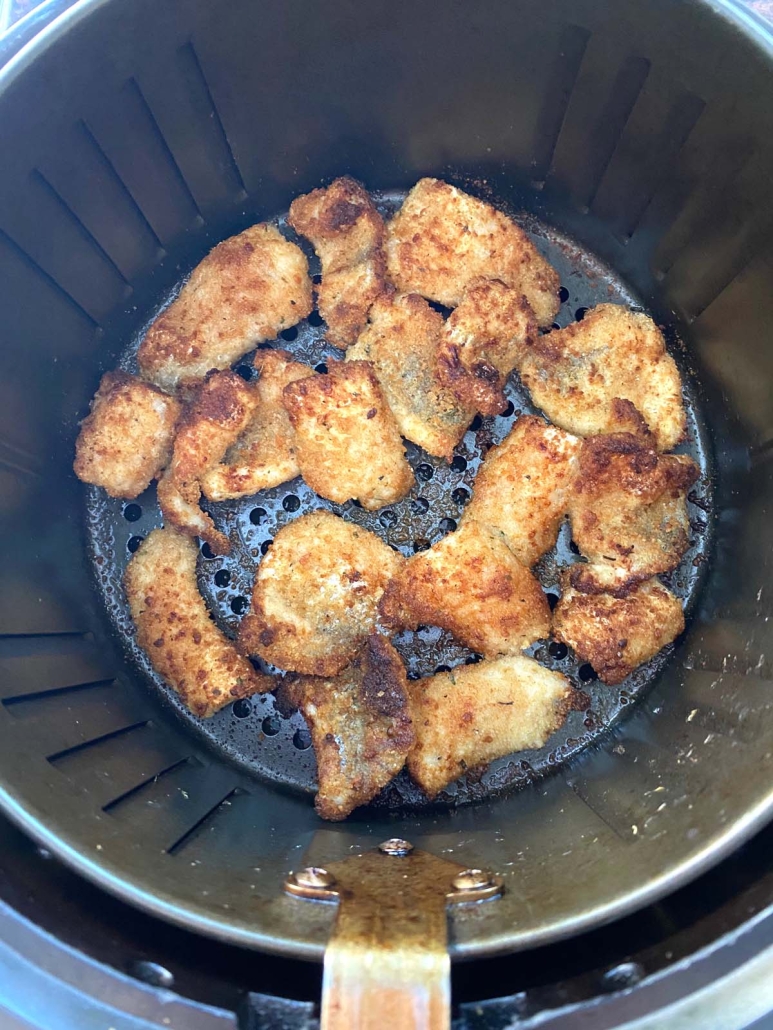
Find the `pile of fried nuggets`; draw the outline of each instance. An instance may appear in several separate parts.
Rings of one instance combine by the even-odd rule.
[[[657,327],[647,316],[605,303],[565,329],[544,333],[558,310],[558,276],[520,228],[500,211],[440,180],[421,179],[386,226],[364,187],[346,177],[293,201],[288,223],[315,247],[323,271],[316,298],[328,341],[346,353],[321,375],[276,348],[256,351],[257,382],[248,383],[228,367],[311,314],[314,294],[305,254],[270,224],[259,224],[218,245],[197,267],[175,301],[155,319],[138,349],[139,378],[119,371],[105,375],[77,440],[76,474],[119,498],[135,498],[156,478],[165,528],[151,532],[129,563],[124,581],[139,641],[155,668],[195,713],[205,717],[237,698],[277,688],[277,679],[257,672],[246,656],[257,656],[286,672],[281,688],[309,723],[318,764],[317,810],[324,819],[340,819],[371,799],[404,767],[431,798],[465,772],[513,751],[543,746],[573,705],[570,681],[520,653],[551,633],[614,685],[676,637],[685,626],[680,601],[655,577],[675,569],[688,545],[686,493],[700,473],[690,458],[669,453],[686,435],[680,376]],[[198,502],[248,496],[301,475],[321,498],[374,510],[404,498],[414,482],[402,438],[448,460],[474,417],[503,412],[505,379],[515,369],[546,417],[520,416],[506,439],[486,455],[460,527],[426,551],[405,559],[372,533],[321,509],[283,526],[257,570],[251,606],[233,643],[214,624],[196,585],[197,536],[222,555],[231,545]],[[422,624],[441,626],[484,660],[410,683],[389,634]],[[552,613],[531,568],[553,545],[566,515],[583,559],[566,570],[560,602]],[[430,302],[453,309],[446,319]]]

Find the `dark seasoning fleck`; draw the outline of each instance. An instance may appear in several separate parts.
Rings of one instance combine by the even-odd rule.
[[[338,506],[316,497],[300,479],[243,500],[206,506],[233,541],[232,556],[215,557],[206,544],[201,547],[199,586],[218,624],[232,637],[248,605],[255,571],[279,528],[306,512],[323,507],[378,534],[396,550],[408,556],[433,544],[457,525],[470,498],[479,464],[490,447],[505,438],[518,414],[535,411],[516,374],[507,385],[508,406],[503,416],[476,418],[448,464],[407,443],[406,452],[418,478],[407,499],[371,514],[355,504]],[[261,778],[307,792],[315,790],[315,762],[305,721],[268,694],[235,703],[206,721],[193,716],[164,685],[136,646],[120,580],[127,562],[143,538],[161,522],[153,488],[128,506],[88,487],[86,511],[89,545],[96,582],[114,629],[136,667],[194,731],[236,763]],[[562,645],[541,640],[527,651],[543,664],[568,676],[576,689],[575,706],[562,729],[541,750],[509,756],[473,772],[441,794],[435,805],[467,803],[526,784],[553,770],[603,735],[651,684],[673,648],[638,670],[619,689],[605,686]],[[597,303],[611,301],[641,307],[640,302],[608,268],[530,215],[517,217],[559,273],[563,285],[556,327],[565,326]],[[697,415],[697,386],[686,368],[687,351],[672,335],[668,341],[685,377],[690,442],[678,449],[695,457],[704,476],[689,498],[694,543],[667,584],[687,602],[688,616],[707,570],[713,524],[708,444]],[[433,626],[400,633],[394,640],[404,659],[410,680],[481,660]],[[324,341],[324,324],[316,311],[307,320],[264,347],[283,347],[314,368],[343,355]],[[563,525],[556,548],[541,560],[536,570],[552,608],[558,599],[561,569],[579,559],[572,550],[568,525]],[[389,808],[427,806],[422,793],[402,773],[374,804]],[[309,254],[312,275],[320,265],[307,244],[286,228],[281,217],[275,222]],[[140,333],[123,354],[120,367],[133,372]],[[385,213],[395,210],[403,195],[382,194],[376,198]],[[253,375],[249,355],[237,368],[245,379]],[[481,196],[483,184],[458,183]],[[166,306],[179,289],[179,283],[156,309]],[[258,669],[278,672],[256,660]]]

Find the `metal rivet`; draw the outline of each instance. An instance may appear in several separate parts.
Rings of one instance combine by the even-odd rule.
[[[325,869],[321,867],[308,867],[293,874],[297,884],[303,887],[312,888],[321,888],[332,887],[336,882],[335,877]]]
[[[413,849],[413,845],[406,840],[398,838],[392,838],[383,842],[378,846],[378,850],[383,853],[392,856],[403,856],[409,854]]]
[[[459,873],[452,879],[452,885],[455,890],[462,891],[470,891],[481,890],[493,885],[493,881],[491,873],[487,871],[475,868],[470,868]]]
[[[636,961],[626,961],[610,969],[603,975],[602,982],[606,990],[613,992],[633,987],[640,982],[644,975],[644,967]]]
[[[137,960],[130,964],[130,972],[136,977],[152,986],[169,988],[173,986],[174,982],[174,976],[169,970],[157,963],[146,960]]]

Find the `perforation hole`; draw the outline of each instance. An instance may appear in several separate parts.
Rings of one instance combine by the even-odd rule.
[[[265,518],[267,514],[266,510],[261,507],[257,507],[252,509],[249,516],[250,522],[254,525],[259,525]]]
[[[456,472],[464,472],[467,468],[468,462],[462,455],[456,455],[451,462],[451,469]]]
[[[298,328],[294,326],[282,331],[280,335],[286,341],[291,342],[297,339],[298,333]]]
[[[312,744],[310,732],[305,728],[300,728],[295,733],[292,738],[294,746],[299,750],[307,750]]]
[[[274,713],[264,718],[261,725],[262,732],[267,736],[274,736],[279,733],[281,726],[281,721]]]
[[[308,318],[308,324],[314,327],[319,327],[323,325],[324,321],[321,315],[317,311],[313,311]]]
[[[248,699],[240,699],[233,703],[232,712],[237,718],[242,719],[246,718],[252,713],[252,707]]]
[[[247,598],[241,595],[238,595],[231,600],[230,605],[231,610],[235,615],[240,616],[246,612],[249,606],[249,602]]]
[[[432,480],[434,473],[433,467],[427,463],[421,463],[415,470],[417,478],[426,482]]]
[[[461,487],[454,490],[451,495],[453,502],[459,506],[463,506],[466,505],[470,498],[470,494],[468,490]]]
[[[579,322],[583,320],[589,309],[586,307],[581,307],[576,310],[575,315],[575,320]]]
[[[139,548],[145,537],[139,536],[133,536],[129,538],[127,544],[127,548],[130,553],[134,554]]]
[[[231,577],[229,571],[225,569],[220,569],[215,573],[214,580],[215,584],[219,587],[224,587],[228,586]]]
[[[295,512],[301,507],[301,502],[298,496],[292,494],[287,496],[283,500],[282,505],[285,511],[290,512]]]
[[[126,521],[131,522],[136,522],[142,517],[142,510],[141,506],[135,503],[132,503],[125,506],[123,510],[123,516]]]
[[[561,303],[565,303],[569,298],[569,292],[567,288],[562,285],[559,290],[558,296]]]
[[[314,366],[315,372],[322,374],[326,374],[328,371],[328,367],[326,363],[321,362]]]

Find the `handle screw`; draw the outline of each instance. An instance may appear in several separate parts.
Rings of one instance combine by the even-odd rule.
[[[392,856],[403,856],[409,854],[413,849],[413,845],[406,840],[398,838],[392,838],[383,842],[378,846],[378,850],[383,853]]]
[[[310,888],[321,888],[332,887],[336,882],[335,877],[325,869],[321,867],[307,867],[292,875],[299,886]]]
[[[452,881],[452,885],[455,890],[462,891],[472,891],[485,889],[493,884],[492,876],[490,872],[475,868],[471,868],[462,871],[455,876]]]

